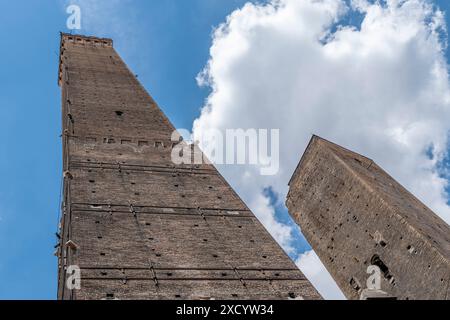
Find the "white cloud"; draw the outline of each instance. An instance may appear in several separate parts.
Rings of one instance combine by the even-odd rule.
[[[255,193],[255,196],[252,198],[252,202],[249,203],[249,207],[256,215],[263,225],[268,226],[272,226],[268,230],[273,237],[278,240],[278,243],[284,248],[286,252],[290,253],[294,252],[294,248],[292,246],[292,231],[290,227],[286,225],[277,222],[275,218],[275,210],[270,204],[270,199],[260,193]]]
[[[296,264],[317,290],[322,293],[324,299],[333,300],[344,300],[346,299],[337,285],[322,263],[319,258],[313,250],[304,253],[300,255],[298,259],[296,260]]]
[[[274,177],[260,176],[258,168],[250,166],[219,166],[220,170],[247,203],[251,204],[256,214],[279,242],[289,250],[292,227],[276,221],[269,201],[262,201],[262,190],[269,185],[284,199],[287,191],[287,183],[312,133],[320,135],[372,158],[430,207],[446,221],[450,223],[450,210],[444,188],[448,182],[438,174],[437,165],[447,151],[447,134],[450,124],[450,96],[447,67],[443,51],[445,45],[440,40],[445,28],[442,12],[436,11],[426,0],[389,0],[372,3],[364,0],[352,1],[352,9],[341,0],[274,0],[268,4],[248,4],[230,14],[225,22],[214,33],[209,62],[199,77],[199,83],[210,86],[212,90],[199,117],[193,124],[194,135],[199,136],[210,128],[224,130],[228,128],[279,128],[281,137],[280,149],[280,172]],[[350,10],[358,10],[364,19],[360,27],[341,25],[334,28]],[[433,159],[428,158],[425,151],[433,145]],[[325,296],[334,294],[325,285],[321,292]]]

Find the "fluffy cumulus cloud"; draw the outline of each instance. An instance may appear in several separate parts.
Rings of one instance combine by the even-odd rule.
[[[299,256],[299,257],[296,261],[297,266],[302,270],[304,274],[310,281],[319,292],[324,293],[327,299],[340,300],[344,300],[345,296],[341,292],[331,275],[327,272],[325,268],[314,251],[307,251]]]
[[[450,95],[446,60],[444,56],[446,33],[443,13],[424,0],[393,0],[379,1],[355,0],[348,2],[341,0],[273,0],[265,4],[248,4],[230,14],[224,23],[215,30],[210,51],[210,59],[198,80],[201,85],[210,86],[211,92],[193,126],[194,136],[199,137],[210,129],[247,128],[280,128],[280,171],[274,176],[261,176],[257,166],[219,166],[222,172],[269,230],[288,252],[296,245],[292,240],[293,225],[282,223],[264,192],[269,185],[283,201],[287,192],[287,184],[312,134],[316,134],[371,157],[445,220],[450,223],[450,210],[445,190],[447,181],[439,169],[447,151],[447,140],[450,123]],[[298,265],[308,274],[326,299],[340,296],[316,255],[310,252],[299,257]],[[348,16],[361,17],[361,23],[350,26]]]
[[[273,237],[277,239],[278,243],[289,253],[293,253],[294,249],[291,236],[291,228],[287,225],[278,222],[275,217],[275,208],[271,205],[270,200],[265,194],[256,192],[250,200],[249,205],[252,209],[252,210],[258,214],[259,219],[264,226],[270,226],[270,232]]]

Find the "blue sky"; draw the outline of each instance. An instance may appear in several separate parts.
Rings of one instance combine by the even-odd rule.
[[[57,82],[59,31],[66,31],[65,1],[2,1],[0,13],[0,35],[1,43],[0,60],[2,64],[0,76],[0,139],[0,257],[0,299],[56,299],[56,259],[53,255],[57,222],[61,176],[60,108],[60,92]],[[115,47],[177,128],[191,128],[193,120],[199,116],[200,109],[209,93],[209,88],[199,88],[195,79],[208,60],[213,27],[224,21],[227,15],[247,1],[236,0],[175,0],[153,1],[135,0],[120,5],[122,11],[113,14],[124,20],[129,19],[129,26],[135,33],[135,38],[131,40],[125,37],[115,38]],[[285,209],[277,206],[278,217],[282,221],[287,220]],[[444,10],[450,12],[450,4],[445,0],[435,1]],[[106,30],[97,36],[110,36],[106,16],[102,26]],[[297,233],[295,237],[302,250],[306,248],[301,236]],[[359,18],[355,15],[348,18],[353,23],[357,23]],[[83,30],[79,33],[91,34],[93,29]],[[276,197],[269,189],[266,194]],[[113,16],[110,24],[116,23]],[[447,26],[450,19],[446,16]],[[446,52],[447,62],[450,55]]]

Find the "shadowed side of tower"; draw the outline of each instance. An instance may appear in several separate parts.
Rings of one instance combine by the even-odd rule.
[[[62,104],[64,180],[63,216],[61,222],[61,244],[59,250],[59,275],[58,298],[63,299],[287,299],[291,298],[320,299],[318,293],[212,165],[174,165],[171,160],[173,126],[113,49],[112,40],[74,35],[62,34],[59,73],[59,82],[62,92]],[[75,265],[81,269],[81,288],[71,291],[66,285],[69,267]]]
[[[319,137],[313,136],[290,182],[290,188],[286,203],[290,213],[317,254],[348,299],[358,299],[364,294],[369,276],[367,268],[372,265],[378,267],[381,272],[381,290],[391,296],[401,299],[449,299],[450,253],[450,229],[448,225],[371,160]]]

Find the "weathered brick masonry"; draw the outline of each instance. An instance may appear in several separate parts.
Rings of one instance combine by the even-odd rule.
[[[287,201],[289,212],[301,227],[302,231],[328,270],[349,299],[359,299],[362,290],[366,289],[367,267],[372,264],[380,267],[382,274],[381,290],[400,299],[449,299],[450,251],[450,229],[448,225],[371,160],[318,137],[314,136],[311,140],[291,180]]]
[[[284,299],[293,298],[316,299],[321,297],[211,164],[174,166],[170,157],[172,144],[171,137],[174,128],[168,120],[113,49],[112,40],[62,34],[60,58],[59,81],[62,91],[62,104],[64,180],[63,216],[61,222],[61,245],[59,251],[59,277],[58,298],[63,299],[184,299]],[[65,285],[68,265],[81,266],[81,290],[68,290]]]

